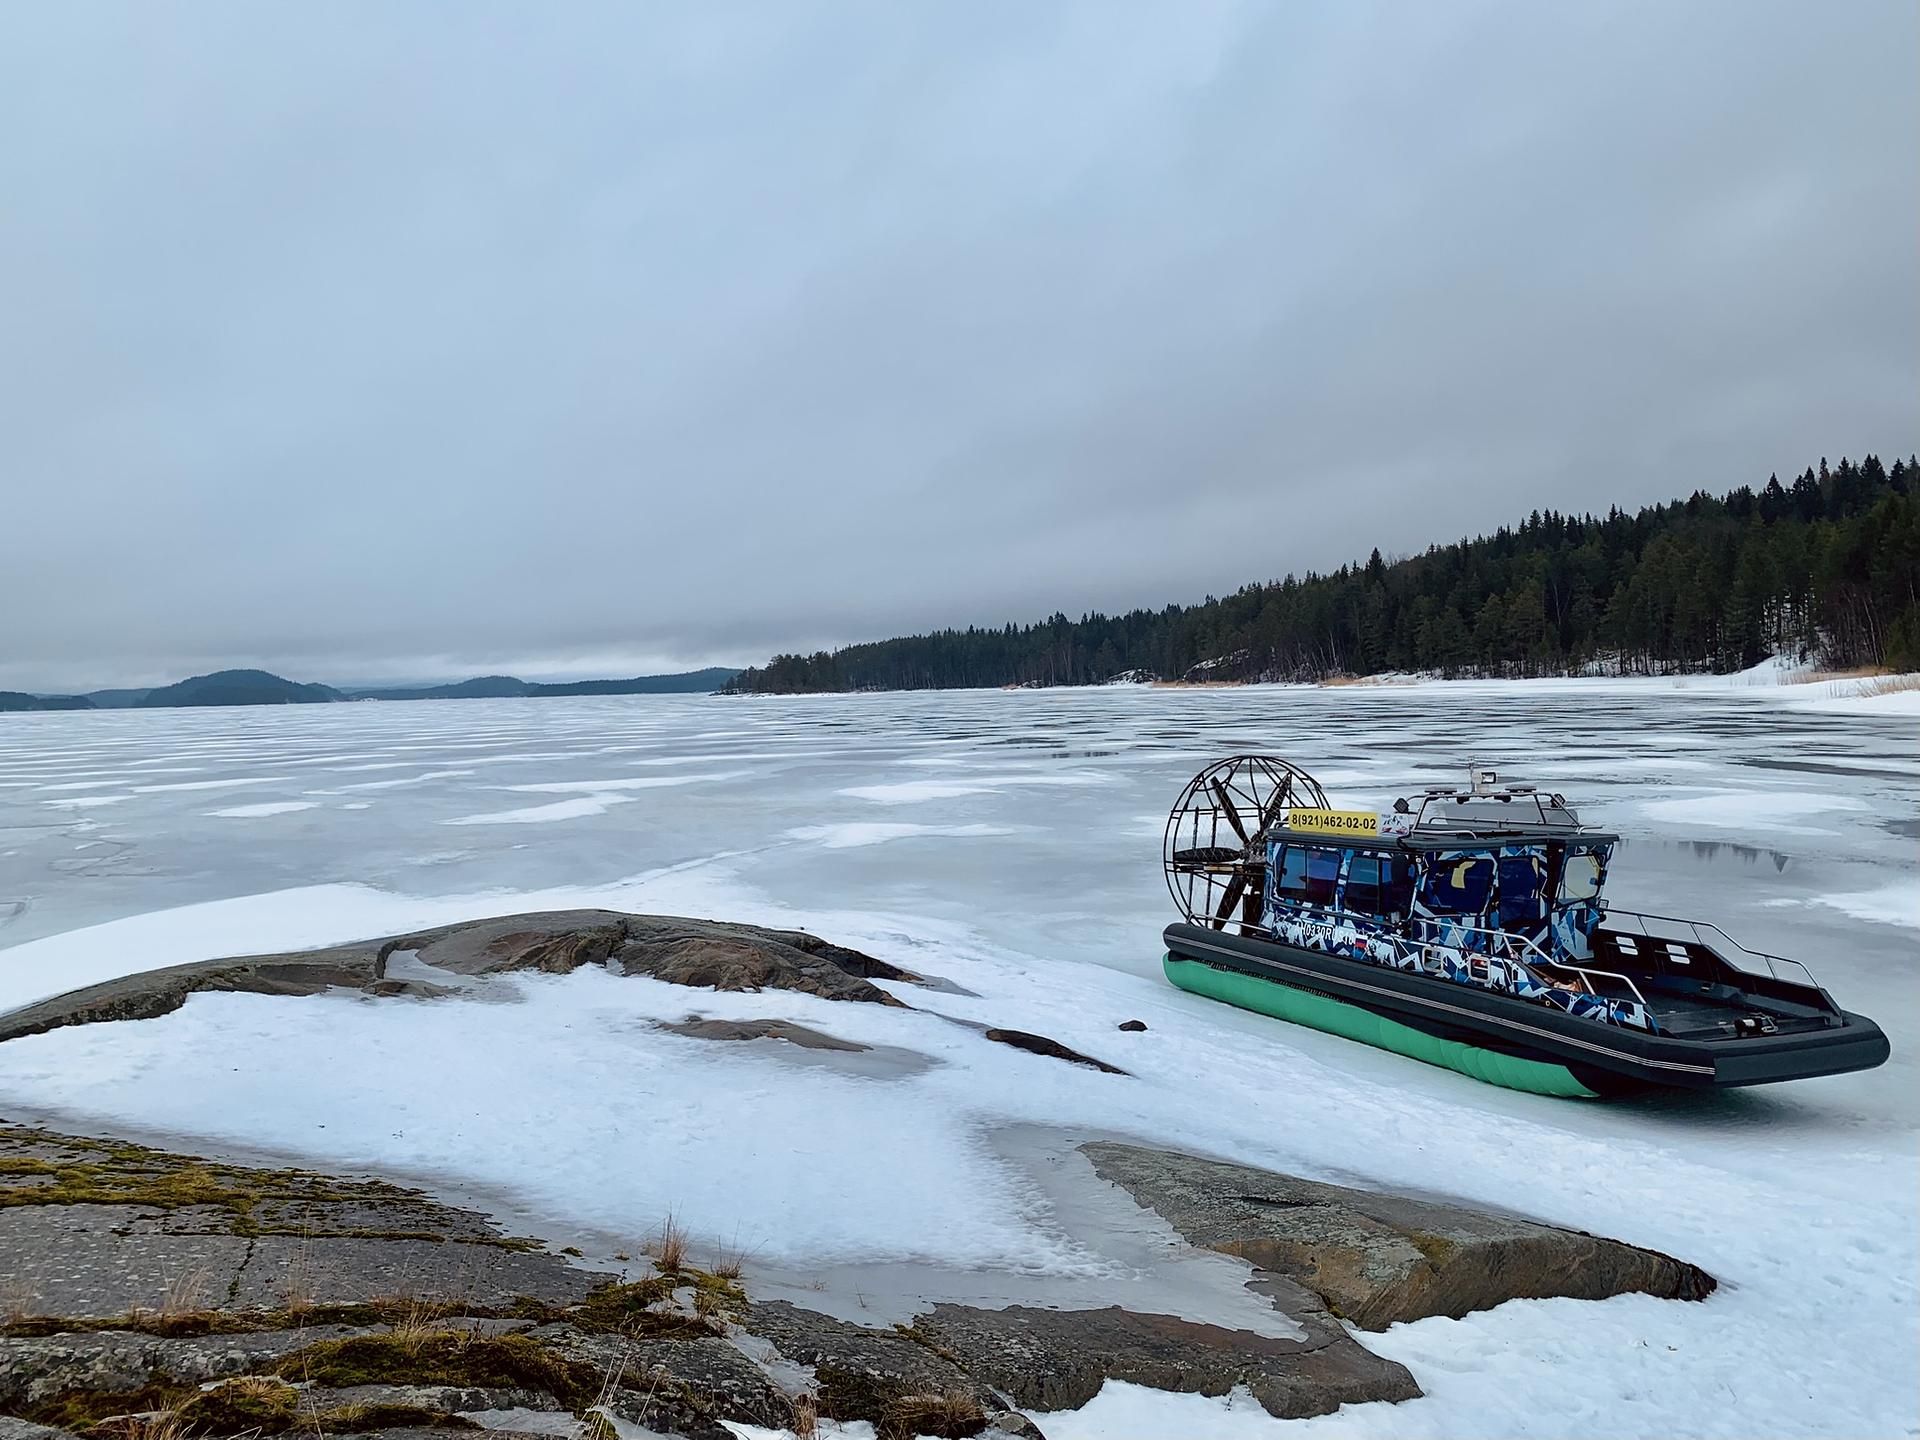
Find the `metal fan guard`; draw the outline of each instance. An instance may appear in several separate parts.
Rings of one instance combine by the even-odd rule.
[[[1238,907],[1241,933],[1257,932],[1264,898],[1265,834],[1291,806],[1325,807],[1328,799],[1319,783],[1302,768],[1274,755],[1242,754],[1215,761],[1192,778],[1170,812],[1163,840],[1163,864],[1169,891],[1179,911],[1190,923],[1224,929]]]

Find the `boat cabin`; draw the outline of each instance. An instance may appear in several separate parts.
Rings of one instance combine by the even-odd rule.
[[[1560,795],[1545,795],[1529,785],[1500,785],[1493,770],[1477,767],[1471,788],[1438,787],[1382,813],[1296,807],[1268,831],[1263,926],[1283,938],[1333,940],[1378,953],[1377,940],[1437,944],[1454,949],[1532,961],[1582,962],[1593,955],[1592,938],[1603,914],[1602,893],[1615,836],[1586,829]]]

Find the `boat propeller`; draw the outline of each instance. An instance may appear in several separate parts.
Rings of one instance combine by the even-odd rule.
[[[1236,917],[1242,935],[1261,934],[1268,831],[1294,806],[1326,807],[1328,799],[1318,782],[1303,769],[1275,756],[1238,755],[1211,763],[1189,782],[1169,815],[1164,838],[1163,857],[1168,886],[1177,907],[1190,923],[1222,930]]]

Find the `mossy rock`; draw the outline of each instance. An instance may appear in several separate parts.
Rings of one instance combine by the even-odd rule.
[[[282,1377],[338,1388],[374,1384],[438,1385],[531,1389],[549,1393],[571,1408],[588,1403],[598,1391],[601,1379],[591,1366],[570,1361],[523,1335],[484,1336],[465,1332],[437,1331],[356,1336],[320,1342],[285,1356],[274,1369]]]
[[[736,1283],[700,1271],[682,1270],[652,1275],[636,1282],[616,1282],[596,1288],[583,1302],[568,1313],[565,1319],[587,1333],[615,1334],[637,1339],[668,1338],[695,1338],[723,1333],[717,1316],[734,1316],[745,1312],[746,1295]],[[682,1285],[694,1287],[700,1313],[693,1315],[661,1308]]]
[[[298,1391],[282,1380],[248,1377],[229,1381],[192,1395],[172,1412],[185,1435],[238,1435],[244,1433],[276,1434],[294,1427],[298,1419]]]

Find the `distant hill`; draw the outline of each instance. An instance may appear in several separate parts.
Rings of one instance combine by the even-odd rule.
[[[399,700],[689,693],[710,693],[729,685],[742,672],[729,667],[713,667],[672,674],[549,684],[525,681],[511,676],[484,676],[439,686],[342,691],[320,684],[302,684],[265,671],[250,669],[223,670],[154,689],[107,689],[76,696],[47,696],[0,690],[0,711],[142,708],[324,703],[352,700],[394,701]]]
[[[297,683],[263,670],[222,670],[149,691],[137,704],[139,708],[163,708],[193,706],[232,706],[339,702],[347,697],[324,685]]]
[[[358,689],[348,693],[350,699],[387,701],[400,700],[476,698],[509,698],[526,696],[530,691],[529,683],[510,676],[486,676],[455,683],[435,686],[370,689]]]
[[[20,692],[0,691],[0,711],[44,711],[89,709],[96,708],[90,700],[83,696],[41,696]]]
[[[553,683],[527,682],[511,676],[487,676],[439,686],[354,691],[348,698],[363,700],[398,700],[682,693],[708,693],[727,685],[740,673],[736,668],[711,667],[696,671],[622,679]]]
[[[528,693],[553,696],[670,693],[706,693],[725,686],[741,673],[737,668],[709,667],[701,670],[620,680],[590,681],[530,685]]]

